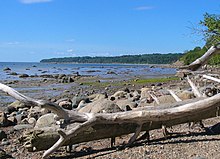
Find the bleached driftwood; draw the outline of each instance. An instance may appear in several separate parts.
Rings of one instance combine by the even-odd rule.
[[[70,128],[70,130],[66,131],[63,129],[58,130],[54,137],[53,134],[43,139],[45,140],[40,140],[41,145],[41,149],[48,148],[48,146],[51,146],[44,154],[43,157],[46,158],[60,147],[65,145],[69,145],[74,144],[106,138],[110,138],[126,134],[135,133],[131,138],[129,143],[131,143],[135,140],[138,135],[140,131],[147,131],[160,128],[164,126],[172,126],[178,124],[196,121],[216,116],[216,114],[219,114],[220,100],[220,93],[214,96],[206,99],[185,101],[175,103],[168,106],[167,105],[156,107],[152,107],[144,109],[132,111],[125,112],[100,114],[84,113],[80,113],[78,112],[65,110],[53,103],[48,102],[34,99],[27,97],[23,95],[11,88],[5,85],[0,84],[0,89],[9,94],[13,97],[20,101],[38,106],[49,109],[55,112],[61,118],[65,119],[66,123],[69,124],[77,122],[78,124]],[[42,145],[46,142],[47,146]],[[36,147],[35,148],[37,150],[41,150]],[[57,138],[59,133],[59,139]],[[34,142],[32,139],[32,145]],[[54,144],[53,146],[50,145]]]
[[[183,101],[173,92],[175,91],[169,90],[168,91],[174,99],[178,102]]]
[[[191,80],[189,77],[190,76],[187,76],[187,80],[191,87],[193,92],[196,97],[202,97],[202,95],[198,89],[195,85]]]
[[[218,43],[217,45],[210,47],[210,48],[204,55],[197,59],[189,65],[181,67],[181,69],[188,69],[194,71],[196,71],[198,69],[208,61],[211,57],[212,56],[216,54],[219,54],[220,52],[220,44]]]
[[[217,82],[220,83],[220,79],[210,76],[206,75],[203,75],[203,79],[204,78]]]

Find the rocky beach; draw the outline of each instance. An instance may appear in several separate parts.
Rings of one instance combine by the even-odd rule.
[[[176,102],[167,90],[173,90],[183,100],[193,99],[195,97],[190,87],[185,78],[187,73],[180,73],[176,76],[172,74],[161,73],[154,78],[148,78],[141,76],[144,74],[134,75],[127,73],[114,77],[118,74],[117,69],[110,69],[105,72],[107,77],[88,75],[82,75],[80,71],[75,71],[71,74],[58,74],[45,72],[38,75],[34,75],[14,72],[10,67],[2,69],[11,78],[3,78],[0,82],[9,86],[15,89],[21,93],[36,99],[42,99],[57,103],[61,107],[68,110],[75,110],[81,112],[104,113],[106,112],[111,113],[123,111],[127,111],[141,107],[154,106],[159,105],[156,101],[149,93],[149,91],[154,93],[160,103],[167,104]],[[122,149],[121,148],[129,139],[130,135],[124,135],[116,138],[115,144],[112,148],[110,139],[106,139],[82,143],[76,146],[74,151],[68,152],[65,147],[61,148],[50,157],[60,159],[69,158],[153,158],[151,159],[162,158],[186,158],[199,159],[220,158],[218,151],[220,135],[216,132],[210,133],[211,127],[219,122],[219,117],[203,120],[206,130],[197,124],[191,127],[187,124],[177,125],[167,129],[172,134],[164,137],[161,129],[158,129],[150,131],[150,141],[145,139],[136,142],[129,147]],[[54,115],[50,112],[15,101],[16,100],[1,91],[0,96],[1,116],[0,120],[1,130],[0,136],[1,142],[1,149],[0,158],[14,158],[18,159],[23,158],[30,159],[41,158],[44,151],[37,151],[28,147],[29,144],[24,140],[26,132],[37,128],[55,126]],[[220,89],[219,84],[209,80],[201,78],[201,74],[210,74],[219,79],[219,68],[209,68],[196,74],[190,76],[196,85],[199,86],[201,92],[208,96],[212,96],[219,92]],[[100,72],[96,70],[87,70],[87,73]],[[147,67],[145,71],[149,71],[151,68]],[[162,72],[166,69],[159,68]]]

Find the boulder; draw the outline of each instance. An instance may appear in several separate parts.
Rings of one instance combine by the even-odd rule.
[[[137,103],[130,100],[123,99],[121,100],[117,100],[116,103],[120,108],[122,110],[126,111],[127,110],[127,106],[129,106],[132,110],[132,108],[136,108],[137,107]]]
[[[89,96],[83,95],[77,95],[73,97],[72,100],[72,108],[77,108],[79,103],[81,103],[79,102],[83,100],[87,103],[91,102],[90,101],[88,97]]]
[[[23,108],[27,106],[23,103],[17,100],[15,101],[8,106],[8,107],[12,107],[16,108],[17,111],[19,108]],[[29,107],[30,107],[30,106],[29,105]]]
[[[50,127],[55,124],[56,124],[56,120],[55,119],[56,115],[53,113],[48,113],[50,114],[46,114],[42,116],[38,119],[36,123],[35,128],[39,128]]]
[[[152,96],[149,95],[149,91],[151,91],[151,88],[145,87],[143,88],[141,88],[141,99],[146,98],[150,98]]]
[[[97,100],[93,102],[88,104],[84,107],[79,110],[79,112],[90,113],[111,113],[123,111],[122,109],[112,101],[107,99],[100,99],[98,100]]]
[[[180,99],[184,100],[191,99],[195,97],[192,91],[184,91],[177,93],[177,95]]]
[[[88,97],[90,101],[94,101],[99,99],[103,99],[107,98],[107,94],[93,94],[89,96]]]
[[[117,92],[112,95],[112,96],[116,98],[116,99],[125,98],[127,97],[128,93],[124,91],[117,91]]]
[[[159,102],[162,104],[176,103],[175,102],[177,101],[170,95],[165,95],[158,97]],[[158,105],[154,100],[153,105]]]

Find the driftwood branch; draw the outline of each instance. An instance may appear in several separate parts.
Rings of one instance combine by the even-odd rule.
[[[202,97],[202,95],[198,89],[195,85],[191,80],[189,77],[190,76],[187,76],[187,80],[191,87],[193,92],[196,97]]]
[[[168,91],[174,99],[178,102],[183,101],[173,92],[175,91],[169,90]]]
[[[220,44],[218,44],[215,46],[210,47],[210,48],[204,55],[197,59],[189,65],[181,67],[180,69],[188,69],[194,71],[196,71],[198,69],[208,61],[211,57],[212,56],[216,54],[220,53]]]
[[[214,77],[206,75],[203,75],[203,78],[205,78],[216,82],[220,83],[220,79],[218,79]]]

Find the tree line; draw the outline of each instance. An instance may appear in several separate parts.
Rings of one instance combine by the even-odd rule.
[[[170,64],[178,60],[184,54],[178,53],[172,53],[164,54],[154,53],[156,54],[151,54],[133,55],[114,56],[112,57],[92,57],[88,56],[80,57],[70,57],[58,58],[44,59],[39,62],[48,63],[120,63],[139,64]]]

